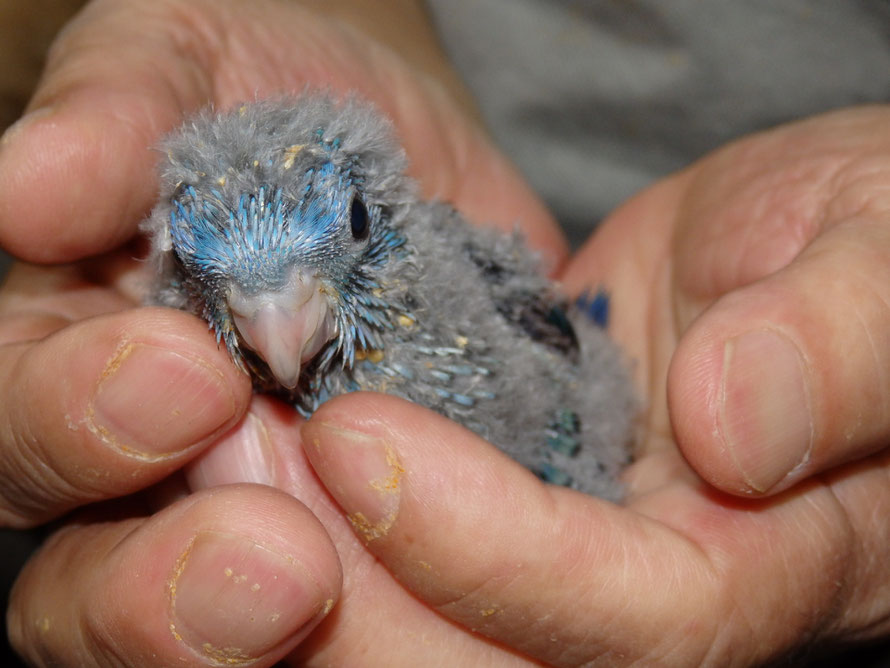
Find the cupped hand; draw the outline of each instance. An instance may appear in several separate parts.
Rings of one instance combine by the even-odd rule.
[[[184,313],[162,309],[135,309],[128,297],[140,267],[126,251],[74,265],[53,269],[16,265],[0,292],[0,376],[4,390],[0,464],[0,521],[7,527],[31,526],[78,507],[89,506],[58,529],[24,569],[12,594],[7,626],[12,641],[31,662],[70,665],[205,665],[225,660],[242,661],[257,657],[271,665],[308,635],[338,599],[341,581],[339,559],[326,531],[306,507],[287,494],[259,485],[222,488],[186,497],[174,473],[242,421],[250,399],[250,383],[215,344],[204,323]],[[159,482],[151,494],[128,497]]]
[[[369,567],[384,581],[388,575],[438,615],[423,630],[411,629],[412,645],[399,635],[406,618],[394,612],[369,622],[376,652],[396,644],[423,665],[459,665],[454,656],[476,657],[485,643],[504,662],[536,661],[554,665],[749,665],[803,656],[820,646],[884,637],[890,616],[890,539],[887,436],[888,399],[890,232],[887,195],[890,111],[865,107],[825,115],[740,140],[634,198],[612,216],[571,262],[561,277],[570,293],[603,283],[612,292],[612,334],[625,345],[646,400],[642,442],[627,474],[628,496],[623,508],[545,485],[466,430],[395,398],[350,394],[327,403],[301,428],[305,454],[375,561]],[[334,620],[325,620],[320,657],[349,665],[348,645],[338,647]],[[353,595],[363,602],[345,561],[344,618]],[[343,538],[322,518],[338,545]]]
[[[58,532],[23,572],[12,602],[9,627],[20,649],[35,662],[162,664],[270,663],[289,651],[292,662],[349,665],[490,665],[524,663],[751,663],[818,641],[884,634],[888,495],[883,491],[880,284],[881,229],[882,109],[812,121],[748,140],[649,190],[619,211],[562,274],[570,291],[603,283],[613,292],[613,334],[626,346],[647,399],[645,442],[629,475],[626,509],[547,486],[462,428],[394,398],[358,395],[333,400],[302,428],[304,449],[296,447],[297,418],[268,398],[249,399],[245,380],[232,380],[203,324],[182,314],[125,308],[132,303],[131,262],[118,255],[123,270],[28,269],[4,289],[14,307],[3,351],[10,378],[40,378],[38,409],[11,402],[2,446],[8,522],[21,527],[80,505],[140,489],[187,462],[191,487],[214,486],[150,514],[145,508],[93,512]],[[441,90],[359,33],[286,3],[96,2],[63,35],[29,116],[4,138],[0,159],[0,241],[32,262],[68,261],[112,248],[131,235],[153,196],[151,145],[186,112],[209,101],[221,105],[313,84],[358,89],[392,116],[426,194],[452,200],[474,219],[523,227],[534,244],[560,262],[565,247],[539,203]],[[217,370],[234,399],[231,413],[215,400],[201,429],[177,410],[157,413],[169,436],[152,435],[158,458],[90,424],[105,379],[126,366],[129,344],[171,352],[173,375],[212,393]],[[85,296],[79,310],[41,309],[35,296],[62,297],[73,284]],[[775,405],[765,394],[778,383],[780,435],[765,426]],[[157,403],[132,400],[133,417],[150,422]],[[765,498],[739,499],[702,484],[680,452],[706,480],[727,492]],[[259,486],[215,486],[246,481],[275,485],[303,501]],[[776,352],[776,335],[799,355],[790,362]],[[769,374],[747,367],[750,359],[770,358]],[[794,395],[803,398],[805,427],[794,416]],[[829,269],[854,257],[841,280]]]
[[[234,368],[199,319],[169,310],[136,308],[151,272],[134,248],[113,250],[132,237],[155,197],[155,144],[190,112],[209,103],[219,107],[314,86],[359,91],[390,115],[427,194],[455,201],[468,215],[509,228],[518,223],[556,267],[565,256],[564,241],[547,212],[435,75],[434,62],[417,70],[348,24],[286,2],[130,2],[109,0],[92,2],[60,35],[27,115],[0,139],[0,245],[33,263],[71,263],[56,268],[17,265],[0,292],[0,372],[5,390],[0,438],[0,519],[6,527],[28,527],[86,506],[58,531],[24,569],[12,597],[7,626],[14,644],[31,662],[60,664],[197,665],[232,664],[271,665],[303,640],[333,607],[340,593],[341,559],[318,520],[291,496],[260,486],[225,487],[190,496],[175,473],[230,431],[235,443],[254,421],[249,381]]]
[[[519,224],[555,268],[566,255],[563,239],[547,212],[473,121],[430,51],[423,51],[418,70],[358,30],[344,3],[328,3],[314,11],[284,2],[130,2],[108,0],[91,3],[66,29],[52,48],[47,69],[25,117],[4,135],[0,144],[0,244],[21,258],[36,263],[71,263],[56,268],[17,265],[0,292],[0,373],[7,389],[0,442],[0,517],[5,526],[29,527],[82,507],[27,565],[14,589],[7,621],[12,642],[31,662],[70,665],[270,665],[297,646],[333,608],[341,588],[340,562],[349,549],[363,552],[352,537],[339,555],[316,517],[292,497],[259,485],[237,485],[190,495],[175,472],[229,432],[222,444],[243,443],[267,403],[258,399],[252,409],[249,383],[218,347],[202,321],[181,312],[137,308],[152,269],[137,260],[136,248],[113,249],[132,237],[155,197],[155,146],[161,136],[197,108],[210,104],[221,108],[255,98],[322,86],[341,94],[353,89],[377,103],[390,117],[427,194],[454,201],[470,216],[509,228]],[[257,463],[233,456],[225,463],[232,481],[250,480]],[[362,632],[358,618],[337,635],[341,643]],[[391,3],[379,10],[419,12],[415,2]]]

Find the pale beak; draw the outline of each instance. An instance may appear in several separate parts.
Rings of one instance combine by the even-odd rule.
[[[228,301],[235,325],[245,344],[257,353],[267,364],[278,382],[286,388],[293,389],[297,385],[302,365],[313,358],[325,344],[335,336],[336,330],[328,302],[317,279],[306,273],[295,270],[289,282],[279,290],[247,295],[235,286],[231,286]]]

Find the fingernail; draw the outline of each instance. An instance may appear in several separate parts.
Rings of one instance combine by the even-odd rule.
[[[203,360],[189,357],[173,351],[142,343],[131,343],[122,348],[108,364],[98,384],[88,410],[88,423],[91,430],[104,442],[131,456],[154,459],[172,455],[208,437],[233,418],[236,410],[235,398],[226,383],[223,373]]]
[[[367,543],[387,534],[397,518],[402,476],[405,472],[391,447],[383,439],[360,432],[349,430],[327,423],[309,420],[301,428],[301,434],[306,452],[316,472],[344,510],[354,529]]]
[[[274,485],[276,463],[273,449],[268,430],[262,420],[252,413],[248,413],[240,424],[216,444],[188,469],[188,480],[193,490],[235,483],[246,482],[268,485]]]
[[[311,579],[303,566],[292,558],[278,553],[245,537],[215,532],[200,533],[180,559],[170,583],[173,635],[209,658],[222,664],[237,664],[262,656],[300,632],[308,623],[325,614],[329,608],[318,584]]]
[[[732,458],[746,483],[755,491],[766,492],[808,460],[813,440],[813,424],[804,361],[797,347],[783,335],[769,330],[756,330],[727,341],[724,350],[724,366],[719,425]]]
[[[12,142],[17,135],[18,135],[34,122],[51,115],[56,111],[55,107],[47,106],[35,110],[30,112],[19,119],[7,128],[0,139],[0,150]]]

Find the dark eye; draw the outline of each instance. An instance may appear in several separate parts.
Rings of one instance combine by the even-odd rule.
[[[176,186],[171,197],[171,201],[175,202],[178,201],[180,202],[188,196],[192,199],[196,199],[196,194],[193,186],[184,182],[179,182]]]
[[[351,204],[350,219],[353,238],[357,240],[363,240],[368,237],[370,225],[369,215],[366,207],[362,200],[358,197],[354,197]]]

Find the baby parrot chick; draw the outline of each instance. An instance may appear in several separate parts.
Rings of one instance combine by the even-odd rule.
[[[194,312],[206,319],[237,365],[250,374],[257,390],[283,396],[307,417],[332,396],[361,389],[391,393],[429,407],[477,432],[544,479],[613,500],[622,496],[618,475],[628,461],[635,400],[620,352],[594,320],[604,319],[605,296],[571,305],[541,273],[536,258],[520,237],[468,224],[449,204],[420,200],[417,186],[405,175],[406,161],[389,122],[372,106],[354,97],[340,102],[326,94],[305,92],[302,96],[252,103],[219,115],[206,109],[165,140],[160,199],[143,227],[153,236],[152,253],[160,271],[150,301]]]

